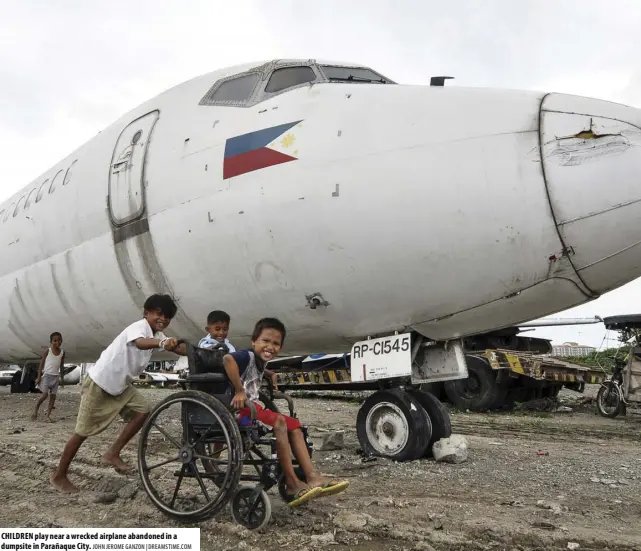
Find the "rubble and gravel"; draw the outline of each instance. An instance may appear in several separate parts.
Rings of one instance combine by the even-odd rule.
[[[355,429],[357,400],[296,399],[299,417],[309,426],[317,447],[314,458],[322,472],[350,480],[351,486],[346,493],[314,502],[292,511],[280,499],[276,489],[271,489],[272,521],[258,534],[234,524],[228,510],[201,524],[201,550],[288,550],[319,549],[364,551],[545,550],[580,549],[641,550],[641,415],[629,410],[627,416],[611,420],[597,416],[593,403],[576,393],[563,390],[560,405],[573,409],[559,414],[552,408],[488,414],[452,413],[453,433],[464,435],[469,445],[467,462],[452,464],[423,460],[399,464],[388,460],[361,457]],[[99,466],[100,456],[123,426],[119,421],[98,438],[89,440],[81,450],[69,473],[83,491],[78,496],[60,495],[49,486],[48,477],[74,427],[79,398],[79,388],[65,388],[57,399],[54,425],[28,420],[36,396],[0,393],[1,524],[5,527],[150,527],[181,526],[161,514],[151,503],[135,475],[126,477]],[[144,389],[150,401],[158,401],[173,391],[165,389]],[[124,459],[135,463],[136,440],[124,452]],[[320,450],[324,440],[332,443],[325,452]],[[596,388],[585,389],[589,399],[596,393]]]

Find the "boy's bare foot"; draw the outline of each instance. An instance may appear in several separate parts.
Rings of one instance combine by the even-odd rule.
[[[50,482],[54,488],[66,493],[76,493],[79,491],[69,480],[66,476],[61,476],[57,475],[56,471],[53,471],[50,476]]]
[[[105,454],[101,459],[101,465],[107,467],[113,467],[118,473],[125,474],[129,474],[135,472],[135,467],[130,464],[124,463],[119,456],[112,456]]]

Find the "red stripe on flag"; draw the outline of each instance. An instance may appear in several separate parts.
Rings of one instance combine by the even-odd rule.
[[[224,159],[223,172],[223,179],[227,179],[253,171],[272,166],[296,160],[296,158],[267,148],[261,148]]]

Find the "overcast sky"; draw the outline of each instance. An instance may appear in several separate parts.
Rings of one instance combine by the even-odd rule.
[[[21,188],[130,109],[170,87],[198,75],[233,64],[282,57],[324,58],[364,63],[401,83],[428,84],[431,75],[453,75],[457,79],[447,86],[490,86],[574,93],[641,106],[641,0],[575,0],[359,1],[242,1],[237,2],[191,1],[0,0],[0,141],[3,176],[0,182],[0,202]],[[641,280],[562,316],[608,315],[641,311]],[[603,325],[574,328],[537,330],[537,334],[560,340],[574,340],[598,346],[604,335]]]

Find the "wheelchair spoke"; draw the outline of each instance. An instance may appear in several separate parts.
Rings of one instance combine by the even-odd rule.
[[[209,433],[213,427],[217,426],[217,423],[212,423],[207,430],[204,431],[200,436],[197,441],[196,441],[191,445],[194,447],[198,446]]]
[[[189,464],[191,468],[192,468],[196,478],[203,493],[205,497],[208,502],[210,501],[210,498],[206,488],[198,470],[197,466],[194,460]]]
[[[227,461],[219,460],[215,457],[210,456],[198,455],[196,455],[192,456],[196,459],[200,459],[204,461],[213,462],[213,463],[218,462],[223,463],[227,463]]]
[[[179,489],[183,479],[186,469],[187,465],[183,464],[176,486],[172,499],[170,506],[171,507],[173,508],[178,494]]]
[[[152,422],[152,426],[153,426],[166,438],[175,446],[179,449],[183,448],[182,447],[176,440],[163,429],[156,424],[156,423]]]
[[[177,456],[172,458],[171,458],[155,464],[151,466],[147,466],[146,469],[148,471],[175,461],[179,461],[181,459]]]

